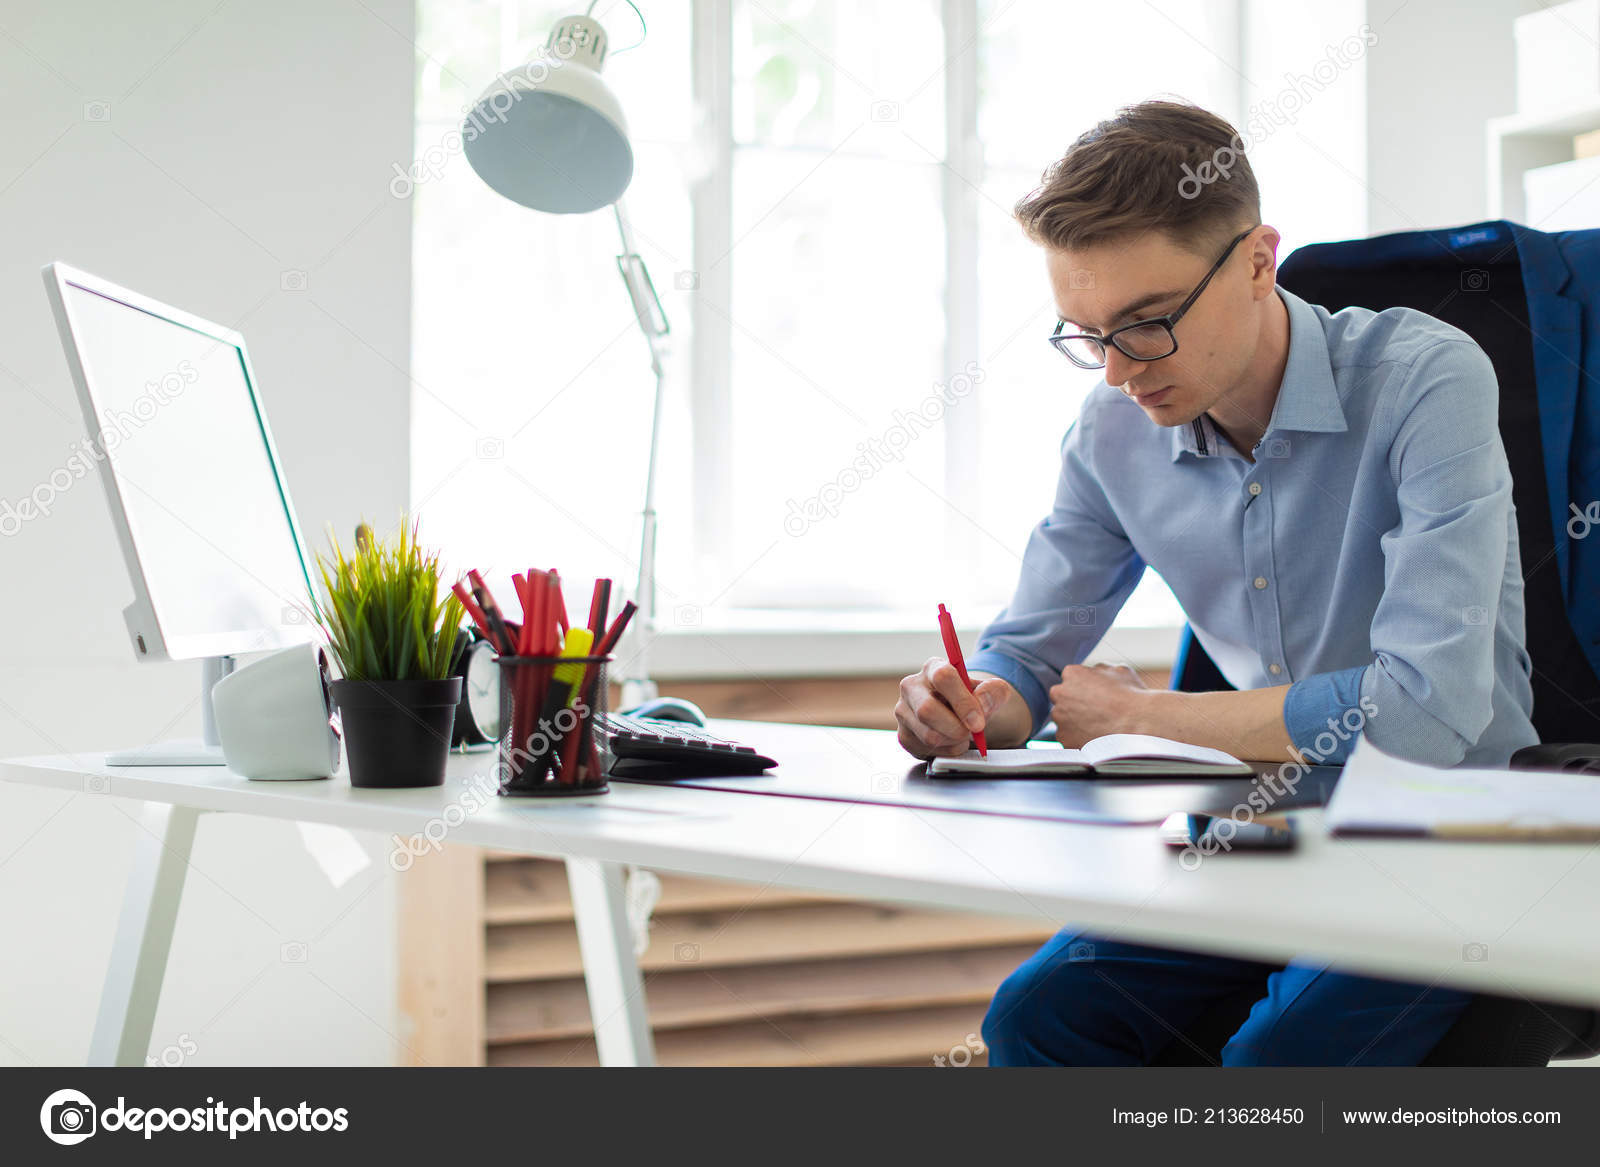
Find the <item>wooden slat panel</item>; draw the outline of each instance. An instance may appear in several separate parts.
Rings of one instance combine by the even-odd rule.
[[[485,921],[490,924],[535,923],[573,919],[573,915],[564,862],[523,858],[518,862],[496,862],[486,870]],[[728,881],[664,874],[659,876],[662,895],[656,909],[657,916],[686,911],[737,910],[744,908],[766,908],[791,904],[826,902],[833,897]]]
[[[756,1022],[700,1029],[669,1030],[656,1036],[657,1061],[664,1066],[914,1065],[933,1066],[935,1056],[949,1058],[952,1047],[965,1045],[969,1035],[977,1036],[985,1009],[980,1005],[963,1005],[875,1014],[855,1014]],[[597,1064],[593,1040],[582,1039],[490,1047],[487,1060],[490,1066],[581,1066]]]
[[[484,1065],[484,1029],[483,858],[480,849],[452,844],[419,856],[399,878],[397,1006],[402,1020],[404,1065]]]
[[[714,912],[656,919],[641,967],[648,971],[693,965],[710,967],[940,949],[1044,941],[1054,930],[1038,921],[843,902],[750,911]],[[574,927],[564,923],[490,926],[487,937],[486,978],[490,983],[576,976],[582,971]]]
[[[746,681],[675,681],[665,687],[670,694],[696,702],[709,716],[781,722],[883,729],[895,728],[893,711],[897,698],[900,675],[833,678],[783,678],[753,683]]]
[[[1003,978],[1035,950],[1034,944],[996,948],[737,967],[715,970],[666,971],[649,977],[646,987],[652,1026],[658,1034],[669,1029],[807,1015],[899,1009],[956,1004],[986,1004]],[[491,985],[487,1005],[487,1039],[491,1045],[587,1036],[591,1022],[582,980]]]

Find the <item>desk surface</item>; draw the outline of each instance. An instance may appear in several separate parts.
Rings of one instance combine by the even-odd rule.
[[[994,814],[1084,823],[1158,825],[1174,812],[1226,814],[1241,804],[1258,788],[1256,779],[992,779],[929,778],[924,764],[906,754],[892,733],[831,727],[819,735],[815,727],[753,722],[718,722],[724,733],[776,759],[780,765],[765,774],[676,779],[671,784],[698,788],[958,812]],[[1319,766],[1297,774],[1279,774],[1280,768],[1264,763],[1257,769],[1275,781],[1273,807],[1286,810],[1325,804],[1337,780],[1339,767]],[[1281,785],[1285,778],[1294,784],[1292,791]]]
[[[219,768],[108,768],[100,755],[23,758],[0,762],[0,778],[94,797],[116,796],[371,830],[425,846],[430,839],[550,856],[584,856],[660,869],[869,898],[1047,919],[1126,939],[1271,959],[1320,955],[1357,971],[1554,999],[1600,1003],[1600,848],[1592,844],[1445,843],[1416,840],[1328,839],[1316,810],[1296,813],[1303,835],[1298,852],[1217,854],[1186,871],[1150,827],[1121,827],[679,787],[614,783],[609,794],[581,800],[512,800],[492,795],[492,755],[454,755],[444,787],[393,791],[357,790],[341,779],[305,782],[252,782]],[[895,745],[892,733],[717,721],[712,732],[785,750],[791,766],[836,766],[868,787]]]

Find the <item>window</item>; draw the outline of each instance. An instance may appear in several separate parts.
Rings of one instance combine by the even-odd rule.
[[[1181,95],[1238,122],[1271,90],[1245,74],[1275,77],[1359,20],[1360,4],[1335,0],[1310,28],[1256,14],[1272,6],[1216,0],[1114,6],[1047,0],[638,0],[650,27],[637,52],[639,21],[622,0],[599,0],[595,13],[612,37],[606,75],[629,115],[638,163],[627,205],[674,331],[659,480],[661,625],[715,623],[723,612],[806,608],[853,609],[857,620],[949,601],[970,619],[995,612],[1009,597],[1029,530],[1051,504],[1061,439],[1098,375],[1074,371],[1044,343],[1055,319],[1039,252],[1018,233],[1009,209],[1079,132],[1120,105],[1154,95]],[[413,494],[428,536],[462,561],[519,570],[518,555],[561,566],[586,591],[588,575],[633,579],[652,384],[614,261],[617,235],[610,216],[546,217],[509,204],[483,186],[448,141],[468,105],[495,73],[529,59],[568,4],[507,0],[420,0],[415,224]],[[1324,117],[1310,146],[1285,128],[1264,154],[1277,175],[1315,148],[1353,180],[1289,198],[1302,239],[1360,233],[1360,142]],[[1124,623],[1169,624],[1181,618],[1169,592],[1152,575],[1123,612]],[[1321,107],[1348,116],[1361,79]],[[1308,206],[1337,227],[1318,232]]]

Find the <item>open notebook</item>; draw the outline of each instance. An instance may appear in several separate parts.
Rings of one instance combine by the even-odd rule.
[[[1249,776],[1255,772],[1249,765],[1222,751],[1148,735],[1114,734],[1092,739],[1081,748],[991,749],[985,759],[974,749],[959,757],[942,757],[931,760],[927,773],[931,777],[1041,778],[1081,776],[1111,776],[1190,777]]]

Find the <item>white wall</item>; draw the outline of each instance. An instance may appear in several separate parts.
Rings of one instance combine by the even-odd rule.
[[[409,207],[387,194],[393,163],[411,159],[413,13],[410,0],[128,3],[124,0],[8,0],[0,13],[0,142],[0,458],[0,501],[14,501],[48,478],[84,432],[38,272],[58,258],[238,328],[246,335],[307,540],[320,547],[328,522],[347,532],[361,516],[392,520],[408,502]],[[369,865],[337,889],[310,855],[294,824],[203,818],[155,1037],[156,1050],[189,1034],[193,1063],[387,1063],[394,1060],[394,886],[377,837],[359,838]],[[60,495],[51,514],[0,540],[0,755],[88,750],[199,731],[197,665],[135,665],[119,611],[131,596],[99,483],[89,478]],[[75,1063],[84,1058],[120,895],[132,855],[134,803],[87,793],[69,796],[0,785],[0,1064]],[[282,962],[282,944],[308,941],[307,961]]]
[[[1363,236],[1367,227],[1367,90],[1366,3],[1362,0],[1327,0],[1317,5],[1284,4],[1279,0],[1247,0],[1243,3],[1241,90],[1246,134],[1250,137],[1250,161],[1261,191],[1263,220],[1281,231],[1280,260],[1301,244]]]
[[[1532,0],[1470,0],[1464,3],[1367,0],[1367,20],[1380,38],[1368,55],[1368,223],[1372,234],[1458,225],[1487,218],[1485,121],[1515,111],[1515,57],[1512,23],[1519,14],[1547,6]]]

